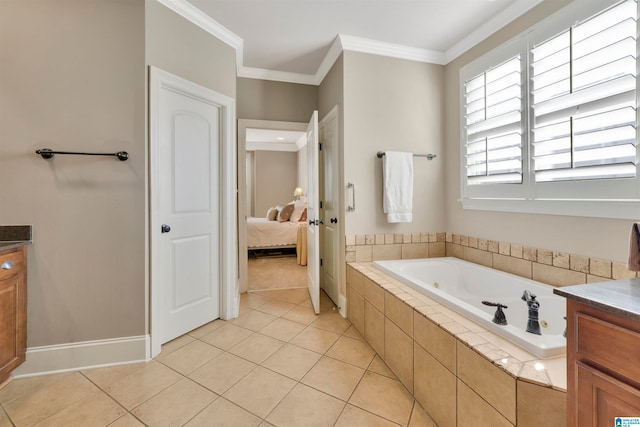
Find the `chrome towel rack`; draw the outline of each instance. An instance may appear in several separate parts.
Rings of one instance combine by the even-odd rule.
[[[428,160],[432,160],[437,157],[436,156],[435,154],[413,154],[413,157],[424,157],[428,159]],[[380,158],[384,157],[386,152],[380,151],[377,152],[377,157]]]
[[[55,151],[47,148],[35,150],[35,153],[40,155],[44,159],[49,159],[53,158],[55,154],[70,155],[77,155],[100,156],[113,156],[117,157],[121,161],[125,161],[129,159],[129,154],[125,151],[121,151],[114,153],[94,153],[82,152],[60,151]]]

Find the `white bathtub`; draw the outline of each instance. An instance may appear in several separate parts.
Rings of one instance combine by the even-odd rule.
[[[413,288],[494,332],[541,358],[546,358],[563,355],[566,351],[566,341],[563,335],[566,323],[563,318],[566,312],[565,299],[553,294],[551,286],[454,258],[438,258],[407,260],[379,261],[374,262],[375,267],[396,278]],[[521,298],[525,289],[537,296],[536,300],[540,302],[539,317],[542,335],[536,335],[525,331],[528,318],[528,305]],[[504,311],[509,325],[502,326],[491,322],[496,308],[483,305],[482,300],[500,303],[509,306]]]

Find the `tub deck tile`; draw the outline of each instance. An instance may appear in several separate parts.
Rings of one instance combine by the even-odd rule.
[[[365,263],[354,263],[348,264],[369,279],[377,278],[372,282],[412,307],[415,313],[429,319],[470,348],[514,378],[529,383],[566,392],[566,356],[562,356],[551,359],[539,360],[537,356],[530,353],[480,325],[472,321],[434,300],[416,291],[400,281],[377,270],[370,261]]]

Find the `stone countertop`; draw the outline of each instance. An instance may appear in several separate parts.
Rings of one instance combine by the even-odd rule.
[[[609,312],[636,320],[640,322],[640,278],[632,278],[619,280],[563,287],[554,289],[554,293],[569,299]]]
[[[32,244],[32,225],[9,225],[7,226],[0,226],[0,251],[12,249],[26,245]]]

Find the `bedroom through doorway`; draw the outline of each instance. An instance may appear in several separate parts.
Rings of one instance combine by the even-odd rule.
[[[306,209],[307,171],[306,142],[306,124],[302,123],[240,120],[238,126],[239,204],[244,205],[244,227],[239,228],[239,236],[242,242],[239,255],[241,292],[297,288],[307,288],[306,232],[307,228]]]

